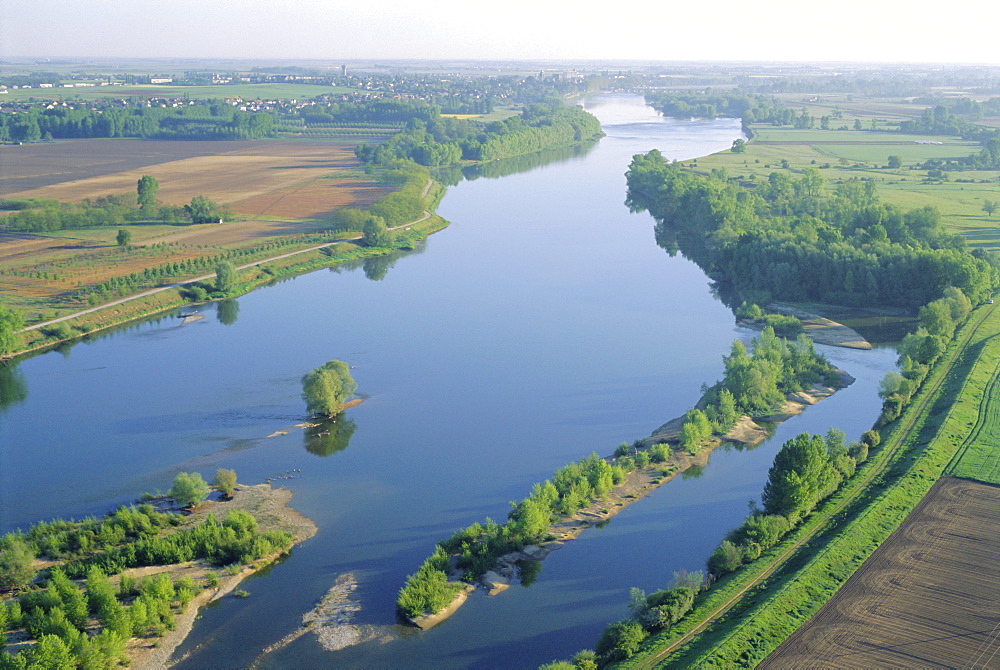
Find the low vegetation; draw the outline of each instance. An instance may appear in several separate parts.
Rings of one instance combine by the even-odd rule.
[[[187,524],[182,514],[158,511],[150,504],[122,507],[102,518],[40,522],[25,532],[9,533],[0,538],[0,589],[7,592],[0,600],[0,640],[16,652],[0,651],[0,668],[51,667],[111,668],[128,662],[124,651],[129,638],[161,635],[174,627],[174,619],[201,590],[219,587],[218,575],[210,572],[197,581],[189,577],[173,577],[165,571],[137,578],[130,569],[146,566],[169,566],[196,560],[233,570],[288,550],[294,540],[290,532],[261,529],[253,515],[240,509],[231,509],[221,521],[211,512],[201,523]],[[201,485],[207,495],[207,487],[198,473],[180,473],[171,490],[200,482],[193,499],[203,499]],[[235,472],[220,469],[215,476],[222,490],[235,488]]]

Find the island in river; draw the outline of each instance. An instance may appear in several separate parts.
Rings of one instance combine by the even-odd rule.
[[[854,379],[845,371],[836,369],[837,382],[830,386],[819,385],[787,395],[783,404],[770,414],[754,417],[743,415],[726,434],[711,437],[694,453],[682,450],[673,451],[665,461],[634,469],[608,493],[570,515],[557,518],[550,527],[547,540],[500,556],[493,567],[479,578],[478,584],[486,588],[489,596],[507,590],[523,562],[540,561],[592,526],[606,522],[625,508],[692,467],[705,467],[711,451],[725,442],[749,447],[760,443],[772,433],[768,428],[779,424],[852,383]],[[412,624],[424,630],[431,628],[454,614],[476,587],[468,584],[459,591],[448,605],[438,611],[407,618]],[[636,449],[648,449],[654,445],[679,442],[686,416],[682,416],[663,424],[648,437],[635,443]],[[453,556],[448,579],[455,583],[464,576]],[[613,464],[620,458],[613,456],[604,459]],[[704,396],[697,407],[706,405]]]
[[[167,668],[171,655],[190,632],[201,606],[230,594],[245,578],[276,560],[292,547],[317,533],[315,524],[289,506],[292,491],[261,484],[238,486],[231,498],[205,501],[178,522],[176,515],[155,512],[152,505],[120,509],[100,522],[93,519],[82,522],[52,521],[35,537],[36,527],[23,536],[14,536],[14,543],[24,537],[41,543],[45,551],[61,555],[68,547],[89,537],[92,545],[120,532],[119,539],[97,551],[76,550],[58,560],[35,559],[29,569],[51,573],[47,590],[26,590],[10,602],[20,606],[24,615],[8,622],[5,648],[11,654],[39,652],[47,636],[34,630],[57,619],[53,598],[73,616],[82,616],[89,634],[103,628],[100,635],[83,638],[101,652],[84,645],[92,663],[94,653],[108,655],[107,662],[114,664],[127,661],[132,668]],[[201,533],[197,543],[213,543],[212,534],[201,531],[218,529],[234,538],[229,547],[217,542],[213,558],[234,553],[240,534],[232,523],[250,530],[249,540],[253,545],[272,548],[255,553],[256,559],[232,563],[218,574],[218,560],[197,559],[174,563],[121,568],[136,563],[136,555],[169,555],[171,550],[162,542],[185,544],[176,538],[192,531]],[[163,613],[156,604],[155,625],[149,615],[152,601],[146,600],[148,578],[166,574],[170,583]],[[78,604],[117,592],[112,609],[108,603],[98,607],[97,619],[90,618],[86,604],[81,612]],[[86,595],[64,576],[82,572],[86,575]],[[105,631],[114,633],[118,640],[101,647]],[[268,543],[277,530],[285,544]],[[130,606],[121,604],[118,598],[132,598]],[[225,517],[221,527],[208,521]],[[100,566],[102,572],[96,576],[90,571]],[[136,536],[135,527],[145,528]],[[104,583],[104,590],[94,580]]]

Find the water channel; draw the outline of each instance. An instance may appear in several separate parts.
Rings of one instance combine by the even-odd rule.
[[[592,452],[606,454],[687,410],[698,398],[700,385],[718,380],[731,340],[753,336],[736,326],[697,265],[656,247],[651,217],[626,209],[624,173],[633,154],[657,148],[670,158],[686,159],[725,149],[741,134],[738,121],[664,120],[635,96],[595,97],[586,103],[609,134],[594,147],[496,179],[484,175],[450,188],[438,211],[453,224],[412,254],[361,268],[315,272],[256,291],[232,303],[207,306],[207,319],[181,326],[174,316],[144,322],[66,349],[23,360],[2,386],[19,390],[0,405],[0,532],[52,517],[101,513],[146,491],[166,490],[176,472],[233,468],[246,484],[289,473],[294,507],[316,522],[320,531],[279,564],[243,583],[250,598],[228,598],[206,609],[183,647],[183,667],[501,667],[532,667],[592,645],[603,626],[625,615],[629,588],[662,589],[676,570],[698,570],[721,537],[745,515],[747,501],[758,496],[780,442],[802,431],[823,432],[835,425],[855,439],[876,417],[878,381],[894,361],[894,352],[821,348],[832,361],[858,379],[855,384],[779,427],[774,437],[753,451],[718,450],[700,476],[677,479],[547,558],[535,583],[489,598],[477,591],[452,619],[425,633],[394,624],[394,594],[441,537],[487,516],[503,521],[510,500],[520,499],[557,468]],[[265,437],[304,420],[300,376],[331,358],[348,361],[367,401],[347,413],[355,425],[348,444],[316,444],[297,429],[284,436]],[[356,574],[361,611],[355,620],[379,638],[336,652],[325,651],[311,635],[264,657],[261,650],[297,629],[301,616],[346,571]]]

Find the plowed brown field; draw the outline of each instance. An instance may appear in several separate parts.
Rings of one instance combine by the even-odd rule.
[[[0,194],[12,198],[50,198],[73,202],[104,195],[134,193],[138,179],[144,175],[154,176],[160,184],[158,198],[165,203],[179,205],[200,194],[222,203],[234,203],[305,183],[336,171],[358,167],[352,145],[340,143],[272,141],[222,142],[201,142],[97,139],[34,145],[4,147],[0,152],[1,179]],[[354,201],[351,195],[326,193],[333,198],[323,212]],[[350,182],[336,181],[337,186],[351,187]]]
[[[1000,487],[946,477],[939,480],[901,527],[875,552],[822,609],[757,668],[818,668],[947,667],[1000,668]]]

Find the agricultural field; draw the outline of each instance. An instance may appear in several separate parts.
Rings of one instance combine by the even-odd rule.
[[[1000,201],[1000,171],[952,171],[945,180],[929,178],[927,171],[916,167],[927,160],[960,158],[976,153],[982,148],[978,144],[947,136],[925,136],[873,131],[799,130],[785,127],[753,126],[757,138],[746,145],[745,153],[722,152],[684,163],[705,172],[718,168],[725,169],[730,175],[764,182],[771,172],[783,172],[796,179],[805,168],[818,168],[830,188],[853,178],[876,180],[880,200],[907,210],[932,205],[941,212],[944,223],[954,231],[965,236],[970,244],[1000,251],[1000,213],[989,216],[982,209],[987,200]],[[899,156],[903,161],[900,169],[887,168],[889,155]]]
[[[983,343],[975,365],[965,382],[950,412],[949,422],[945,427],[951,431],[944,438],[954,440],[959,446],[958,451],[946,470],[946,474],[996,485],[1000,485],[1000,342],[994,337]]]
[[[138,179],[149,174],[159,181],[158,199],[167,204],[182,205],[199,193],[221,203],[235,205],[240,201],[322,177],[333,172],[358,169],[359,165],[353,153],[353,145],[333,142],[247,141],[191,142],[119,139],[93,139],[34,145],[3,147],[3,165],[19,177],[0,182],[0,194],[7,198],[47,198],[73,202],[105,195],[134,193]],[[334,202],[326,211],[342,206],[345,202]]]
[[[938,481],[904,524],[881,546],[822,609],[757,668],[995,667],[1000,647],[995,625],[1000,618],[1000,562],[995,561],[1000,548],[1000,488],[947,477]]]
[[[116,228],[76,229],[43,234],[0,234],[0,288],[8,304],[23,311],[30,321],[80,308],[79,300],[67,296],[106,280],[166,263],[182,263],[228,250],[256,247],[273,239],[301,236],[329,228],[329,216],[341,207],[364,207],[392,190],[377,184],[360,169],[351,144],[313,141],[186,142],[121,139],[94,139],[2,148],[3,170],[20,176],[0,181],[0,196],[7,198],[51,198],[70,202],[104,195],[135,193],[137,179],[149,173],[160,183],[159,200],[177,206],[200,194],[232,207],[239,220],[224,224],[183,225],[143,224],[129,226],[133,241],[127,249],[116,245]]]

